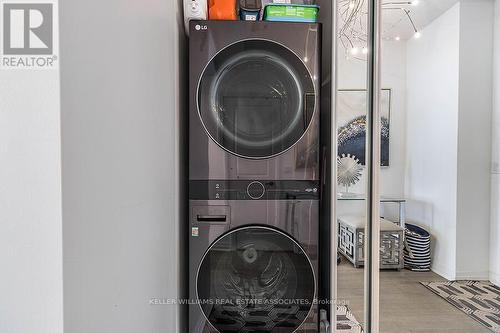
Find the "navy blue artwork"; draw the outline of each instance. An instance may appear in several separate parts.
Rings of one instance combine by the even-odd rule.
[[[340,90],[338,96],[339,100],[338,121],[339,125],[338,134],[338,156],[352,154],[359,160],[360,164],[365,165],[366,129],[366,90]],[[381,108],[381,166],[389,166],[390,146],[390,120],[389,122],[391,93],[391,89],[385,89],[382,91]]]

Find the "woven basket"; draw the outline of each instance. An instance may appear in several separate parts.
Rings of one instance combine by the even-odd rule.
[[[404,256],[405,268],[414,271],[429,271],[431,266],[431,236],[427,231],[418,226],[411,224],[406,224],[405,237],[405,243]]]

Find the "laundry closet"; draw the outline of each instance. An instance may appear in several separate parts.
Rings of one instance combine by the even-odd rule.
[[[320,303],[321,299],[328,299],[330,263],[328,234],[330,229],[328,215],[321,200],[328,197],[329,185],[325,177],[329,170],[329,126],[321,123],[329,121],[329,71],[331,59],[322,52],[324,39],[332,34],[323,31],[319,13],[324,10],[315,4],[300,2],[289,3],[250,1],[195,1],[185,1],[185,26],[188,37],[188,67],[186,136],[189,149],[186,155],[187,179],[187,223],[185,231],[188,262],[187,275],[189,298],[197,302],[188,306],[189,332],[310,332],[327,331],[329,310],[328,302]]]

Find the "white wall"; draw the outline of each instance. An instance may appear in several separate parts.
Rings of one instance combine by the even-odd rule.
[[[159,0],[127,1],[121,0],[63,1],[60,6],[61,22],[62,147],[64,246],[64,333],[115,332],[179,332],[178,308],[172,305],[154,306],[149,304],[150,297],[177,298],[179,291],[179,220],[178,213],[179,199],[178,114],[179,28],[182,24],[176,2]]]
[[[500,0],[495,0],[495,7],[494,52],[494,87],[493,92],[494,108],[492,126],[493,131],[492,150],[492,156],[491,195],[491,227],[490,250],[490,280],[500,286],[500,165],[500,76]]]
[[[424,29],[421,39],[408,41],[408,134],[407,145],[408,167],[406,187],[407,196],[412,201],[409,206],[409,218],[428,227],[434,238],[433,269],[448,279],[489,279],[490,189],[492,87],[492,46],[493,0],[463,0]]]
[[[434,237],[433,262],[433,269],[446,278],[453,279],[455,275],[456,249],[457,175],[457,140],[459,77],[459,39],[460,5],[457,4],[423,30],[421,38],[408,41],[407,46],[407,168],[405,190],[408,200],[408,218],[414,222],[426,226]]]
[[[460,15],[460,67],[459,90],[458,144],[457,233],[457,266],[456,279],[489,279],[489,243],[490,227],[491,139],[492,92],[493,30],[493,0],[462,0]]]
[[[0,333],[63,333],[62,246],[60,137],[59,71],[55,69],[49,70],[0,70],[0,261],[1,265],[0,282]]]

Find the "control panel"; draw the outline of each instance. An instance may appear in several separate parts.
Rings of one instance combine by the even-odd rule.
[[[274,181],[230,180],[191,180],[189,184],[189,198],[192,200],[293,200],[298,199],[311,200],[315,200],[319,199],[319,181],[285,180]]]

